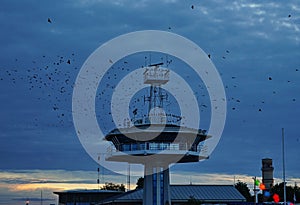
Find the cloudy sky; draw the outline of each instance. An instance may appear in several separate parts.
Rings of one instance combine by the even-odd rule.
[[[300,182],[300,136],[299,132],[300,110],[300,4],[297,0],[279,1],[214,0],[192,1],[167,0],[159,1],[145,0],[141,1],[67,0],[63,1],[11,0],[1,0],[0,5],[0,91],[0,173],[0,204],[21,204],[28,198],[35,204],[42,192],[46,202],[56,203],[56,197],[51,193],[58,190],[84,188],[97,188],[97,164],[84,149],[79,140],[72,119],[72,98],[73,86],[80,69],[91,53],[105,42],[122,34],[143,30],[159,30],[171,32],[186,37],[195,43],[207,53],[220,74],[225,88],[227,103],[227,115],[224,131],[218,145],[207,161],[186,165],[176,165],[171,168],[171,183],[182,183],[232,184],[235,179],[247,182],[251,188],[253,176],[261,177],[261,159],[267,157],[273,159],[275,183],[280,183],[282,176],[282,127],[285,131],[286,173],[288,183]],[[102,169],[101,183],[108,181],[126,184],[126,176],[112,174],[109,170]],[[129,70],[138,67],[131,58],[132,67],[126,65]]]

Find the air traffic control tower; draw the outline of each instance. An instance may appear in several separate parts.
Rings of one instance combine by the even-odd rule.
[[[144,98],[148,104],[147,109],[147,115],[139,119],[133,118],[131,125],[123,128],[114,129],[104,137],[105,139],[113,143],[109,153],[105,159],[109,161],[124,162],[144,165],[144,176],[143,205],[160,205],[171,204],[170,195],[169,165],[175,163],[183,163],[196,162],[209,157],[200,155],[201,147],[200,143],[211,137],[206,134],[206,130],[197,129],[180,126],[181,116],[177,116],[169,113],[165,113],[164,108],[164,103],[167,99],[167,94],[162,87],[164,84],[168,83],[170,70],[166,68],[162,67],[163,63],[146,66],[144,73],[144,84],[149,84],[149,95]],[[137,112],[135,109],[133,112]]]

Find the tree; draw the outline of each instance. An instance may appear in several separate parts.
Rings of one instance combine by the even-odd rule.
[[[246,198],[247,202],[248,202],[252,201],[251,194],[250,195],[250,190],[247,185],[248,184],[240,181],[239,181],[235,184],[235,188]]]
[[[286,199],[287,201],[294,202],[294,193],[295,193],[297,201],[299,201],[300,197],[300,191],[298,187],[296,186],[294,187],[290,186],[286,186]],[[282,183],[274,185],[271,189],[271,193],[273,194],[275,193],[279,195],[280,199],[280,201],[283,201],[284,199],[284,184],[282,181]]]
[[[104,186],[100,188],[102,189],[100,190],[110,190],[121,191],[125,192],[125,188],[124,184],[118,185],[120,184],[108,183],[106,182]]]
[[[141,177],[137,180],[136,187],[136,189],[142,189],[144,185],[144,179],[145,178]]]
[[[201,205],[202,204],[201,200],[196,199],[194,196],[190,196],[187,202],[188,205]]]

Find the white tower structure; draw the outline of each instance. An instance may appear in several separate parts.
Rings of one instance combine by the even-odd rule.
[[[178,116],[169,113],[165,113],[164,108],[164,103],[168,96],[162,88],[164,84],[168,83],[169,79],[169,69],[161,67],[163,63],[146,66],[144,74],[144,84],[150,84],[149,95],[144,98],[147,103],[148,101],[147,116],[139,119],[133,119],[133,126],[124,128],[115,129],[105,136],[106,140],[112,142],[113,146],[106,160],[111,161],[125,162],[144,165],[144,178],[143,205],[160,205],[171,204],[170,193],[169,165],[173,163],[181,163],[196,162],[209,157],[200,155],[201,148],[198,144],[212,136],[206,135],[206,130],[197,129],[180,126],[180,121],[182,116]]]

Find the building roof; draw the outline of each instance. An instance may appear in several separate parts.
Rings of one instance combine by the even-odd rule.
[[[246,201],[245,197],[232,185],[170,185],[171,197],[172,202],[181,202],[186,201],[192,198],[202,201],[209,202],[237,202]],[[116,196],[104,201],[102,204],[105,204],[113,202],[134,202],[142,201],[143,195],[143,189],[138,189],[140,190],[135,190],[127,192],[123,194]]]
[[[80,194],[90,194],[94,193],[98,194],[99,193],[123,193],[123,191],[110,190],[106,190],[92,189],[75,189],[73,190],[66,190],[58,192],[52,192],[55,194],[73,194],[77,193]]]
[[[221,202],[230,201],[245,201],[245,197],[232,185],[178,185],[176,186],[171,186],[171,199],[178,201],[176,200],[188,199],[192,197],[199,200],[208,201],[223,201]]]

